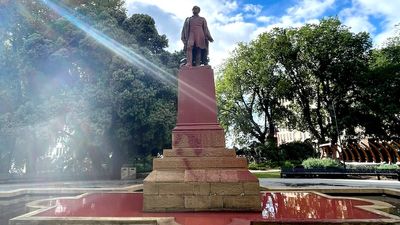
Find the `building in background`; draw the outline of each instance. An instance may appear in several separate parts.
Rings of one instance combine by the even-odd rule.
[[[277,139],[277,145],[279,146],[286,143],[297,142],[302,142],[306,140],[306,139],[310,139],[311,137],[310,133],[306,132],[303,132],[295,130],[283,129],[279,129],[276,135]]]

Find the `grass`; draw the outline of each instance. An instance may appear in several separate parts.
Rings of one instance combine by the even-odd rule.
[[[270,172],[266,171],[267,172],[254,172],[253,174],[258,178],[280,178],[280,171],[274,171]]]

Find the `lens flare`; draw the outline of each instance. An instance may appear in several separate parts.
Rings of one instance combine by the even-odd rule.
[[[136,66],[141,68],[146,71],[149,71],[151,76],[164,82],[171,86],[176,87],[176,77],[164,70],[154,63],[148,60],[144,57],[98,30],[73,15],[77,12],[72,12],[72,10],[67,7],[63,5],[57,4],[50,0],[42,0],[42,2],[59,15],[67,20],[76,27],[84,32],[91,37],[100,44],[108,49],[112,52],[120,57],[126,61]],[[197,95],[201,95],[208,100],[213,101],[206,95],[189,84],[184,82],[179,83],[187,88],[184,89],[189,89]],[[211,107],[200,101],[196,102],[200,104],[212,112],[214,110]],[[192,97],[196,100],[191,93],[184,93],[187,95]]]

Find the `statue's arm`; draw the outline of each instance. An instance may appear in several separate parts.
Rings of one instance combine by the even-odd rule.
[[[186,35],[187,37],[187,20],[189,19],[186,19],[183,25],[181,33],[181,39],[184,44],[186,44],[187,39]]]
[[[211,42],[215,41],[214,40],[212,37],[208,28],[207,22],[204,18],[203,28],[206,39],[210,41]]]

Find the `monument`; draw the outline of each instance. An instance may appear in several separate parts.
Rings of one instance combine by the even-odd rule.
[[[186,53],[186,65],[190,66],[207,65],[208,63],[208,49],[209,43],[214,41],[209,31],[206,20],[205,18],[199,16],[200,10],[199,6],[194,6],[192,10],[194,16],[186,18],[181,34],[181,39],[184,45],[184,50]]]
[[[224,131],[217,120],[217,111],[213,69],[209,66],[193,66],[192,62],[198,60],[198,55],[195,60],[190,59],[193,53],[190,49],[187,53],[187,64],[180,69],[178,75],[178,108],[177,123],[172,132],[172,149],[166,149],[163,153],[163,158],[157,158],[153,160],[153,170],[144,181],[144,211],[151,212],[176,211],[216,211],[222,210],[245,211],[257,211],[261,210],[260,199],[259,180],[247,170],[247,159],[243,157],[237,157],[234,150],[225,149],[225,136]],[[212,35],[197,34],[198,30],[191,22],[205,21],[204,17],[198,21],[190,19],[186,19],[184,27],[189,35],[187,40],[191,40],[190,34],[208,38]],[[187,41],[187,48],[200,48],[200,52],[205,50],[195,41]],[[199,7],[193,7],[194,17],[198,17]]]

